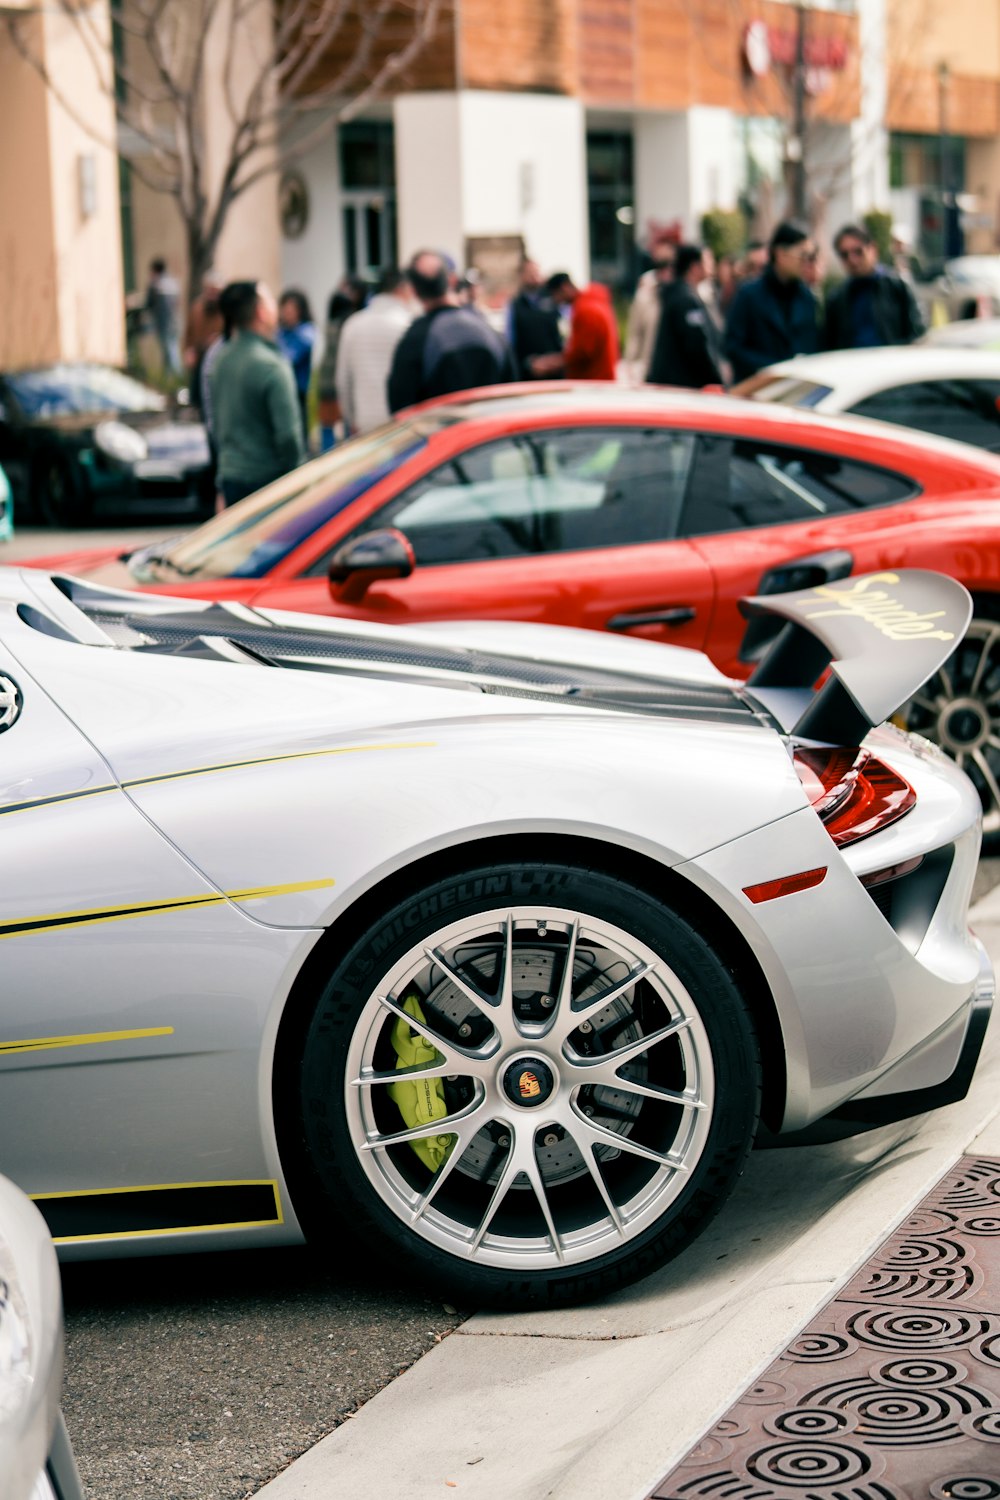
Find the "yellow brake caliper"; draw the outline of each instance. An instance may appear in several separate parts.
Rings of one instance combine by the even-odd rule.
[[[423,1078],[415,1080],[403,1079],[388,1086],[388,1092],[408,1129],[418,1128],[445,1117],[448,1112],[442,1080],[438,1078]],[[397,1069],[431,1065],[441,1057],[432,1044],[400,1018],[394,1023],[391,1033],[391,1043],[397,1055]],[[408,1143],[424,1165],[434,1173],[445,1163],[455,1141],[454,1134],[441,1134],[414,1140]],[[411,995],[404,1000],[402,1008],[417,1021],[425,1023],[425,1017],[418,999]]]

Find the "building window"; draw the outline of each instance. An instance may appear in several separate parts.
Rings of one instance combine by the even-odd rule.
[[[392,122],[356,121],[340,126],[339,136],[342,188],[350,190],[379,189],[395,189],[394,128]]]
[[[390,121],[354,121],[339,127],[339,144],[341,179],[341,209],[345,267],[349,273],[372,278],[383,268],[395,263],[397,254],[394,128]]]
[[[593,276],[618,287],[629,284],[635,253],[634,206],[634,147],[632,131],[592,131],[587,133],[587,162],[590,250]]]

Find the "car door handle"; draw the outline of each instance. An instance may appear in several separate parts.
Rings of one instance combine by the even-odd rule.
[[[680,606],[660,610],[631,614],[618,614],[607,621],[607,629],[614,631],[626,631],[644,626],[657,625],[679,625],[696,618],[696,609],[688,606]]]

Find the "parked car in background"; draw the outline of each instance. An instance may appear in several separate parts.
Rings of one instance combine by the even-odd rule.
[[[39,1210],[5,1177],[0,1177],[0,1494],[4,1500],[83,1500],[83,1492],[59,1407],[63,1362],[63,1341],[59,1269],[49,1230]]]
[[[762,1117],[779,1138],[832,1115],[841,1133],[926,1112],[966,1094],[984,1038],[996,981],[966,916],[980,847],[979,803],[968,779],[933,748],[883,723],[955,649],[972,612],[967,591],[938,573],[885,571],[748,603],[757,623],[790,624],[748,685],[725,679],[702,654],[590,632],[497,621],[392,627],[107,590],[28,569],[0,568],[0,750],[5,859],[0,864],[0,1069],[5,1107],[0,1163],[35,1199],[67,1259],[314,1242],[377,1260],[391,1286],[429,1281],[462,1305],[590,1301],[656,1269],[697,1235],[732,1190]]]
[[[159,392],[113,367],[92,363],[66,363],[0,374],[0,462],[6,467],[18,503],[44,522],[65,526],[85,525],[103,500],[122,508],[136,500],[188,500],[193,511],[206,513],[214,503],[208,442],[204,426],[193,411],[180,407]]]
[[[5,471],[0,466],[0,542],[10,539],[13,533],[13,495]]]
[[[739,596],[775,592],[887,566],[935,567],[965,582],[975,596],[976,616],[970,636],[983,660],[965,655],[914,716],[922,732],[948,746],[977,782],[991,834],[1000,834],[1000,499],[1000,457],[893,426],[702,394],[567,384],[542,391],[502,387],[426,406],[307,464],[187,535],[122,557],[108,549],[46,557],[35,564],[108,585],[392,623],[491,618],[580,626],[705,650],[726,673],[747,675],[765,639],[758,628],[746,639]],[[974,719],[953,719],[952,701],[976,702]]]
[[[976,317],[946,324],[929,329],[918,342],[922,345],[970,349],[975,348],[989,350],[1000,349],[1000,318],[994,317],[984,318]]]
[[[936,306],[943,309],[949,320],[965,320],[1000,315],[1000,255],[964,255],[947,260],[938,276],[926,282],[918,283],[916,289],[918,299],[929,314]]]
[[[848,413],[894,423],[994,450],[1000,450],[1000,353],[977,348],[921,345],[842,350],[792,358],[768,367],[734,388],[732,393],[760,403],[807,409],[823,413]]]

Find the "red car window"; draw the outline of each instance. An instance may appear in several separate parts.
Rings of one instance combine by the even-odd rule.
[[[545,429],[510,436],[457,455],[380,508],[354,534],[391,525],[407,534],[420,565],[448,564],[655,542],[675,537],[693,452],[693,437],[688,433],[659,428],[585,426],[571,430]],[[309,571],[323,571],[325,559]]]
[[[762,443],[742,438],[704,436],[699,439],[694,475],[679,528],[683,536],[699,536],[820,518],[842,512],[897,503],[919,494],[919,486],[907,476],[842,458],[839,454]]]

